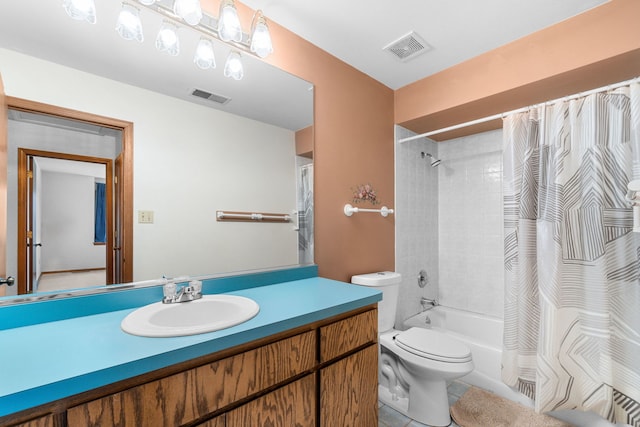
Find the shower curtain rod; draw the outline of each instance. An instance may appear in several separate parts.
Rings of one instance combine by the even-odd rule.
[[[559,101],[568,101],[593,94],[616,89],[633,83],[640,82],[640,76],[629,80],[622,82],[579,93],[573,95],[567,96],[521,108],[502,113],[492,115],[455,125],[404,138],[398,140],[398,143],[402,143],[417,139],[451,131],[478,124],[483,123],[505,117],[505,116],[522,112],[545,105],[550,105]]]

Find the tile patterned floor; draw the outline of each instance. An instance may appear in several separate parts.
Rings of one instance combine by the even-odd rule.
[[[379,418],[378,427],[431,427],[409,418],[401,414],[390,407],[379,402]],[[469,387],[467,384],[460,381],[453,381],[447,386],[449,402],[449,406],[456,402]],[[453,427],[460,427],[453,421],[450,426]]]

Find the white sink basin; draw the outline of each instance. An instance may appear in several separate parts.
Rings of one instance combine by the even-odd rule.
[[[165,304],[160,302],[141,307],[125,317],[121,323],[121,329],[130,334],[149,337],[169,337],[191,335],[215,331],[237,325],[254,317],[259,311],[259,306],[254,300],[240,296],[219,294],[221,295],[205,295],[200,299],[188,302]]]

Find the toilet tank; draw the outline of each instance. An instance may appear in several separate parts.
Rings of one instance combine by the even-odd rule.
[[[382,300],[378,304],[378,329],[379,333],[392,329],[394,325],[399,291],[399,287],[402,277],[400,273],[386,271],[352,276],[351,283],[358,285],[378,288],[383,293]]]

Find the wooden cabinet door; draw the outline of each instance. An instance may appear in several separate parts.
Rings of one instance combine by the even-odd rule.
[[[320,427],[369,427],[378,425],[378,377],[377,373],[378,365],[378,349],[376,344],[371,346],[320,370]]]
[[[47,416],[41,417],[33,420],[16,425],[14,427],[55,427],[54,418],[52,414]]]
[[[226,427],[226,414],[222,414],[201,424],[198,424],[197,427]]]
[[[316,398],[315,375],[312,374],[254,400],[226,414],[226,427],[276,427],[280,426],[293,427],[316,427]]]
[[[122,427],[172,427],[190,423],[226,406],[284,382],[291,378],[313,369],[316,357],[316,335],[312,330],[295,336],[272,343],[243,353],[141,385],[92,401],[67,409],[67,419],[69,427],[102,427],[116,425]]]

